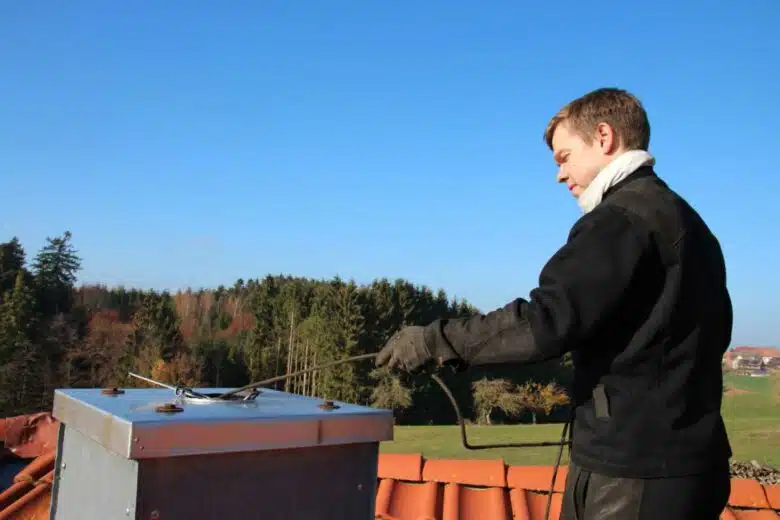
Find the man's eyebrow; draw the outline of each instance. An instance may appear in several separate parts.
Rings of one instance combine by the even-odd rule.
[[[566,148],[558,150],[554,154],[554,159],[556,163],[560,162],[561,158],[561,156],[565,153],[569,151],[570,150]]]

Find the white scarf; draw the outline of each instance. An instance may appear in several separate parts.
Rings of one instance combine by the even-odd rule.
[[[647,152],[642,150],[631,150],[620,155],[601,170],[580,196],[577,201],[584,213],[590,212],[600,203],[605,192],[610,188],[633,173],[642,166],[655,164],[655,160],[653,156]]]

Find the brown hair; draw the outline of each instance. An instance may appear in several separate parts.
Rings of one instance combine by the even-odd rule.
[[[552,151],[552,137],[559,124],[566,122],[569,130],[580,136],[586,143],[590,144],[596,125],[603,122],[609,124],[615,133],[619,143],[628,149],[636,149],[645,150],[649,149],[650,127],[647,114],[639,100],[635,96],[624,90],[613,88],[600,88],[570,102],[551,118],[544,133],[544,140]]]

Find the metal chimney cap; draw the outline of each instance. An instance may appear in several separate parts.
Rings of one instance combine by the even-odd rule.
[[[109,450],[128,459],[140,459],[205,454],[256,451],[392,440],[394,419],[391,411],[345,403],[301,396],[264,388],[253,401],[208,401],[186,398],[164,388],[127,388],[122,395],[105,395],[101,389],[57,389],[54,397],[53,416],[67,427],[73,428]],[[222,393],[232,389],[194,389],[201,393]]]

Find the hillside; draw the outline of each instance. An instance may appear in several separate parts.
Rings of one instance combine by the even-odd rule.
[[[404,280],[377,279],[367,285],[341,279],[317,280],[278,274],[256,279],[238,280],[231,286],[212,289],[189,289],[175,293],[100,286],[75,286],[82,261],[68,232],[52,239],[30,260],[17,238],[0,245],[0,362],[0,409],[8,416],[50,409],[53,390],[59,387],[102,387],[146,385],[128,375],[131,371],[161,382],[194,386],[237,386],[306,369],[330,361],[377,351],[400,326],[429,323],[438,318],[468,316],[478,311],[467,302],[450,298],[443,289],[436,290]],[[374,370],[370,360],[307,373],[276,385],[291,392],[395,409],[398,424],[452,424],[453,413],[442,391],[426,377],[402,377]],[[564,409],[570,370],[566,359],[532,366],[475,370],[446,380],[468,417],[476,416],[473,385],[487,376],[503,379],[504,390],[483,395],[482,406],[501,401],[493,416],[502,420],[527,421],[553,419]],[[525,403],[537,403],[526,414],[504,405],[521,397]]]

